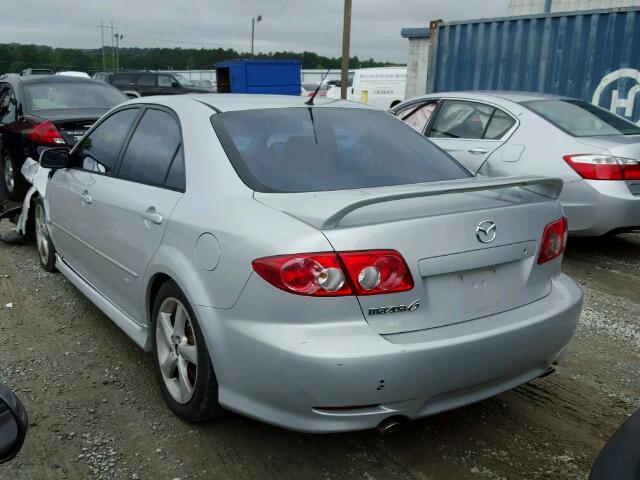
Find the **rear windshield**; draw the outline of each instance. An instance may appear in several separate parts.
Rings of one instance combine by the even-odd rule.
[[[386,112],[353,108],[295,108],[284,108],[228,112],[211,116],[212,123],[234,167],[244,182],[252,189],[264,192],[301,192],[351,189],[441,181],[469,177],[468,171],[424,137]]]
[[[73,109],[81,108],[104,109],[109,109],[123,102],[127,99],[119,90],[107,85],[96,83],[50,83],[29,85],[25,89],[28,111],[34,112],[44,110]]]
[[[633,123],[619,116],[585,101],[579,100],[540,100],[523,103],[536,113],[571,135],[577,137],[617,135],[640,135],[640,127]]]

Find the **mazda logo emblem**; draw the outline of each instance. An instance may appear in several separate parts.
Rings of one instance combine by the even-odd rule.
[[[489,220],[485,220],[480,222],[476,228],[476,236],[478,240],[482,243],[489,243],[493,241],[496,237],[497,231],[495,222]]]

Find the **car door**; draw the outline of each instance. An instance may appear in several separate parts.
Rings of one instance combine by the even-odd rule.
[[[112,175],[121,151],[132,126],[140,112],[140,107],[131,107],[118,110],[99,122],[71,152],[69,168],[55,170],[47,186],[47,194],[52,239],[62,260],[93,286],[97,287],[102,280],[100,270],[102,252],[94,250],[93,245],[99,237],[107,234],[104,220],[97,215],[94,201],[99,185]]]
[[[156,83],[157,75],[152,73],[145,73],[140,75],[137,79],[137,90],[141,96],[156,95],[160,93],[159,88]]]
[[[132,318],[142,323],[146,322],[144,304],[146,286],[142,283],[146,269],[161,241],[169,218],[176,204],[184,193],[184,181],[176,183],[175,172],[184,172],[180,124],[175,114],[169,110],[154,106],[146,107],[127,143],[114,176],[104,177],[91,190],[96,218],[101,221],[100,233],[92,237],[92,247],[100,254],[93,265],[96,270],[95,275],[100,277],[98,281],[99,290]]]
[[[168,95],[181,93],[180,85],[175,78],[171,75],[163,74],[159,74],[157,78],[158,86],[158,93],[164,95]]]
[[[427,129],[426,134],[431,140],[450,154],[472,172],[476,173],[492,153],[503,144],[516,126],[517,122],[515,118],[503,110],[489,104],[473,101],[453,99],[445,99],[439,107]]]

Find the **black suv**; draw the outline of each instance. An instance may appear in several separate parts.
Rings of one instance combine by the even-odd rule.
[[[128,96],[133,98],[137,97],[155,95],[166,95],[190,93],[211,93],[211,90],[196,87],[186,78],[178,74],[143,71],[144,72],[122,72],[110,74],[106,81],[119,89]]]
[[[85,78],[48,75],[18,76],[0,76],[0,165],[2,169],[2,183],[0,191],[4,190],[10,199],[18,201],[23,199],[29,185],[20,173],[22,165],[28,156],[37,160],[43,147],[73,146],[94,122],[111,108],[128,99],[115,88],[102,82]]]

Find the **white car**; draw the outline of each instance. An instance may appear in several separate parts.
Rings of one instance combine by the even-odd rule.
[[[369,68],[356,70],[347,90],[347,100],[355,101],[383,109],[390,109],[402,102],[405,97],[406,77],[407,67],[382,67],[380,68]],[[327,98],[339,99],[341,95],[341,86],[334,86],[327,93]]]

